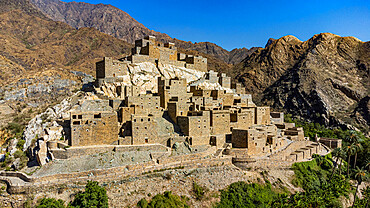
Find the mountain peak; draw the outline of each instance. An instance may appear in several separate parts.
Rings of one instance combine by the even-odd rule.
[[[278,39],[278,41],[290,42],[295,43],[299,43],[303,42],[296,37],[292,35],[287,35],[285,36],[284,36]]]

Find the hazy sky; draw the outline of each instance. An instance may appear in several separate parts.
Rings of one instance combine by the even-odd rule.
[[[293,35],[304,41],[316,34],[324,32],[330,32],[342,36],[354,36],[363,41],[370,41],[370,0],[322,0],[288,1],[278,0],[272,1],[268,0],[262,1],[257,0],[251,1],[247,0],[207,1],[196,0],[176,1],[164,0],[160,1],[134,0],[121,1],[105,0],[84,0],[84,2],[95,4],[99,3],[110,4],[119,8],[150,29],[167,34],[175,38],[187,41],[198,42],[208,41],[215,43],[228,50],[236,48],[259,46],[263,47],[269,38],[279,38],[286,35]],[[69,0],[62,0],[69,3]]]

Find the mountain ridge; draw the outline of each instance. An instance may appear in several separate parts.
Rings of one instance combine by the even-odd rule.
[[[286,36],[272,41],[265,49],[259,49],[233,68],[233,76],[244,84],[248,92],[254,95],[256,102],[269,105],[276,109],[284,109],[285,111],[309,120],[330,126],[338,126],[352,128],[349,124],[368,132],[370,123],[366,114],[368,110],[366,96],[370,91],[369,80],[370,58],[370,42],[363,42],[354,37],[342,37],[329,33],[319,33],[304,42],[293,36]]]
[[[81,2],[68,2],[68,3],[57,0],[31,0],[32,3],[43,13],[51,19],[57,21],[62,21],[77,29],[83,27],[93,27],[104,33],[108,34],[133,44],[135,40],[143,38],[146,35],[155,35],[160,42],[174,42],[179,47],[189,50],[194,50],[214,56],[214,57],[223,61],[228,64],[233,64],[237,63],[254,51],[233,49],[235,50],[233,54],[229,51],[221,47],[214,43],[206,42],[193,43],[189,41],[184,41],[171,37],[164,33],[157,32],[149,29],[134,19],[126,12],[118,8],[111,5],[101,4],[92,4]],[[236,53],[240,54],[237,56],[232,55]],[[234,61],[232,57],[237,57]]]

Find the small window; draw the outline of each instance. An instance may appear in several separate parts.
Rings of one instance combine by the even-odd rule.
[[[75,121],[74,120],[73,125],[80,125],[80,121]]]
[[[148,143],[148,139],[146,137],[145,139],[145,143]]]
[[[75,119],[78,117],[75,115],[73,115],[72,118]]]
[[[150,118],[148,118],[148,121],[150,121]]]
[[[94,118],[101,118],[101,114],[94,114]]]
[[[78,115],[78,119],[82,119],[82,115]]]

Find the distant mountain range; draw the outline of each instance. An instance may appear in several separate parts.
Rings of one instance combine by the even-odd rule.
[[[157,37],[157,39],[163,42],[174,42],[179,47],[184,49],[197,51],[204,54],[208,54],[228,64],[233,64],[238,63],[248,55],[253,52],[257,48],[252,48],[249,50],[245,48],[239,49],[235,49],[230,52],[213,43],[207,42],[192,43],[172,38],[166,34],[154,31],[149,29],[142,24],[138,22],[127,13],[117,8],[110,5],[99,4],[95,5],[81,2],[73,2],[67,3],[57,0],[30,0],[37,8],[52,20],[65,22],[73,27],[78,29],[84,27],[91,27],[95,28],[101,32],[111,35],[119,39],[125,40],[127,42],[133,44],[135,40],[142,38],[146,35],[153,35]]]
[[[259,49],[235,66],[232,72],[235,78],[244,83],[247,91],[253,94],[257,102],[269,105],[276,109],[280,109],[313,121],[332,126],[350,127],[346,124],[350,124],[360,128],[365,132],[369,132],[370,118],[370,98],[370,42],[363,42],[353,37],[341,37],[327,32],[313,36],[310,40],[303,42],[292,36],[286,36],[276,40],[270,39],[266,48]]]

